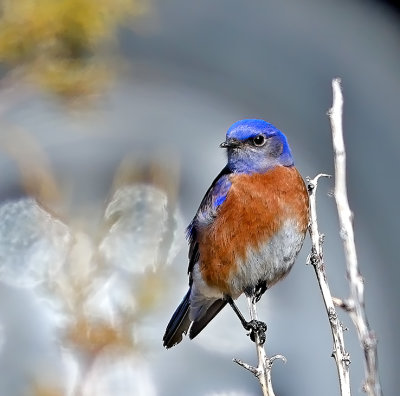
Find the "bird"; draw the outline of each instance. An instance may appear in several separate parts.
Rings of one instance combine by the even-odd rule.
[[[189,244],[189,263],[188,267],[189,289],[169,321],[163,339],[163,345],[168,349],[181,342],[188,332],[190,339],[194,339],[227,304],[231,306],[245,329],[250,331],[251,340],[255,341],[255,333],[260,336],[261,344],[265,341],[266,324],[260,321],[246,321],[234,301],[243,294],[257,303],[265,291],[282,279],[289,273],[303,244],[309,221],[309,195],[304,181],[295,166],[291,150],[286,137],[280,130],[270,123],[261,119],[244,119],[234,123],[226,132],[226,140],[219,146],[227,150],[227,163],[208,189],[193,219],[187,228],[187,236]]]

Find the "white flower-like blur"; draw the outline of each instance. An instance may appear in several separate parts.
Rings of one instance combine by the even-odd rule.
[[[157,396],[156,387],[149,368],[143,359],[139,356],[123,352],[113,351],[105,351],[97,357],[88,374],[84,379],[82,387],[82,396]]]
[[[114,194],[105,211],[104,219],[108,229],[99,245],[97,257],[105,264],[105,268],[93,281],[84,307],[88,315],[98,318],[108,318],[109,322],[114,325],[125,316],[137,315],[145,299],[144,295],[150,291],[153,282],[157,282],[157,271],[161,271],[174,259],[180,248],[183,232],[182,217],[178,209],[169,207],[167,195],[160,189],[151,185],[141,184],[136,184],[118,189]],[[146,314],[146,310],[141,309],[139,316],[142,320]]]
[[[0,281],[15,287],[34,287],[56,276],[66,261],[72,238],[69,228],[62,222],[47,212],[32,198],[23,198],[18,200],[6,202],[0,205]]]
[[[164,301],[165,277],[170,263],[178,252],[183,236],[183,222],[179,210],[163,190],[151,185],[134,184],[117,189],[105,210],[101,239],[67,225],[45,209],[33,198],[24,198],[0,204],[0,282],[13,287],[30,288],[27,292],[36,297],[54,325],[54,335],[58,342],[60,358],[64,362],[66,373],[64,380],[68,395],[80,393],[84,396],[121,395],[155,396],[156,390],[150,369],[138,354],[157,345],[154,340],[160,337],[158,313]],[[0,350],[5,340],[0,323]],[[7,341],[11,341],[12,334],[7,334]]]
[[[152,185],[139,184],[118,189],[115,193],[105,212],[105,220],[112,223],[111,227],[99,246],[99,250],[109,265],[121,268],[132,273],[142,272],[146,269],[151,268],[155,269],[160,262],[170,263],[177,250],[175,237],[171,242],[168,232],[170,221],[167,208],[168,201],[165,193]],[[173,221],[179,221],[175,213]]]

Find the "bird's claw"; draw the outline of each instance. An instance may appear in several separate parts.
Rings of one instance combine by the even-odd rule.
[[[249,336],[250,334],[250,339],[254,342],[256,342],[256,334],[258,335],[259,341],[262,346],[265,342],[266,338],[266,334],[265,333],[267,329],[267,325],[264,322],[256,320],[251,320],[251,321],[247,323],[245,328],[250,331]]]

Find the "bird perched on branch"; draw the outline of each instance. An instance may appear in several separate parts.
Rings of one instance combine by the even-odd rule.
[[[227,149],[228,162],[207,191],[194,218],[187,229],[189,244],[189,290],[171,318],[163,338],[164,347],[169,348],[177,344],[188,331],[191,339],[197,336],[227,303],[232,307],[246,330],[250,331],[251,339],[257,333],[261,340],[265,340],[266,325],[259,321],[246,321],[233,301],[243,293],[257,302],[265,291],[288,274],[303,243],[308,224],[309,199],[305,183],[294,165],[292,154],[285,135],[273,125],[263,120],[255,119],[245,119],[237,122],[230,127],[220,147]]]

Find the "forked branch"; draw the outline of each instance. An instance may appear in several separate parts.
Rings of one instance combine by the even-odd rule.
[[[262,390],[264,396],[275,396],[272,385],[271,374],[271,369],[274,361],[278,359],[282,360],[286,363],[286,358],[281,355],[276,355],[270,358],[267,357],[264,347],[264,345],[260,340],[259,334],[255,333],[255,341],[258,359],[258,363],[257,367],[252,366],[238,359],[233,359],[233,361],[249,371],[257,378],[260,383]],[[255,298],[247,297],[251,320],[255,320],[258,321]]]

